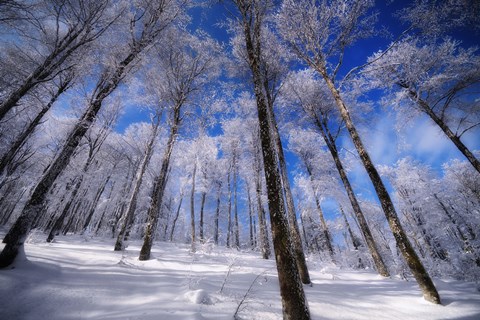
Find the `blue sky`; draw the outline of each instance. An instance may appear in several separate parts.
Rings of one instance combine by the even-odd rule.
[[[421,116],[400,128],[398,132],[395,130],[397,121],[394,111],[383,109],[377,106],[373,117],[364,123],[356,123],[359,127],[361,136],[375,164],[393,166],[400,158],[409,156],[429,165],[440,174],[442,164],[453,159],[465,160],[456,148],[433,123],[427,116]],[[377,9],[379,13],[379,26],[385,26],[392,33],[391,37],[385,36],[362,40],[346,52],[345,61],[341,73],[345,74],[353,67],[363,64],[370,55],[376,51],[383,49],[400,33],[404,30],[404,26],[392,14],[412,1],[377,1]],[[223,4],[216,3],[209,8],[196,8],[192,10],[193,20],[192,29],[199,27],[206,31],[220,42],[228,43],[228,33],[219,25],[230,14],[224,10]],[[370,200],[376,199],[370,182],[359,160],[356,165],[349,174],[355,189],[358,193]],[[121,132],[132,122],[148,120],[148,111],[139,111],[134,106],[126,107],[125,113],[117,126],[117,130]],[[465,144],[472,150],[480,150],[480,129],[461,137]],[[476,35],[465,31],[455,35],[467,46],[479,43]],[[298,161],[292,153],[287,152],[287,160],[289,164],[290,172],[293,181],[292,172],[298,169]],[[340,143],[344,149],[356,153],[349,136],[345,134]],[[330,219],[334,212],[328,212]],[[284,146],[288,145],[285,140]]]

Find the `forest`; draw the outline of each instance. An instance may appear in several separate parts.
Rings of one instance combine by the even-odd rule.
[[[278,278],[278,313],[285,319],[313,319],[308,302],[316,285],[311,277],[321,266],[360,273],[368,271],[381,278],[409,281],[429,304],[446,305],[436,285],[441,278],[478,284],[480,277],[480,138],[480,2],[473,0],[414,0],[410,1],[336,0],[129,0],[0,0],[0,233],[3,238],[0,256],[0,276],[7,276],[29,258],[28,241],[45,248],[71,239],[106,242],[112,252],[122,252],[138,264],[161,258],[157,248],[198,256],[208,248],[224,253],[253,254],[260,262],[271,259]],[[222,286],[221,293],[232,269],[231,264]]]

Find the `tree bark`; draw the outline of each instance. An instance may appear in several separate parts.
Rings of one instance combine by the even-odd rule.
[[[306,261],[299,229],[297,220],[295,207],[290,185],[284,152],[273,108],[273,99],[269,98],[267,103],[268,107],[268,114],[272,130],[272,138],[276,148],[278,159],[282,185],[283,187],[286,203],[287,214],[290,232],[292,239],[293,247],[296,259],[297,266],[301,277],[302,283],[307,284],[311,284],[311,282]],[[266,91],[268,94],[268,86],[265,86]]]
[[[134,187],[130,195],[126,210],[122,213],[123,223],[121,229],[119,233],[114,247],[114,251],[120,251],[124,249],[124,243],[125,235],[129,232],[128,227],[132,224],[136,208],[138,196],[143,182],[143,178],[150,161],[153,154],[154,147],[155,141],[158,135],[158,131],[160,123],[160,117],[158,117],[156,122],[153,127],[152,135],[148,143],[144,153],[144,156],[136,174]]]
[[[235,241],[235,247],[238,249],[236,250],[240,249],[240,239],[239,230],[238,211],[237,190],[237,178],[238,172],[236,157],[236,150],[234,151],[233,166],[233,180],[234,202],[234,223],[235,231],[234,229]]]
[[[65,219],[70,211],[71,206],[76,199],[78,191],[79,191],[83,181],[85,175],[88,170],[93,159],[91,156],[91,152],[80,174],[77,178],[77,182],[76,182],[69,199],[62,211],[60,215],[56,220],[46,240],[48,243],[52,242],[59,231],[62,227],[64,223]]]
[[[219,231],[219,219],[220,213],[221,193],[221,183],[218,183],[217,196],[217,201],[215,217],[214,222],[214,241],[215,245],[218,245]]]
[[[256,192],[257,208],[257,212],[259,224],[260,247],[263,259],[269,259],[271,254],[270,247],[265,211],[263,207],[262,200],[262,191],[261,170],[261,157],[259,148],[256,143],[254,146],[254,161]]]
[[[192,175],[192,185],[190,197],[190,204],[191,222],[190,220],[191,228],[191,251],[194,252],[196,251],[195,244],[196,240],[195,219],[195,190],[196,178],[197,164],[197,160],[195,157],[194,167]]]
[[[325,69],[321,67],[316,69],[322,76],[332,94],[344,122],[365,168],[371,180],[397,244],[405,260],[421,289],[426,300],[436,304],[441,304],[440,298],[434,284],[415,251],[403,229],[390,197],[381,179],[366,150],[350,117],[349,112],[333,82],[328,76]]]
[[[200,242],[204,244],[204,207],[206,199],[206,192],[202,192],[201,201],[200,215],[199,228],[199,232]]]
[[[281,203],[283,199],[283,193],[281,189],[281,180],[278,170],[278,163],[276,157],[275,146],[271,138],[272,129],[269,122],[268,109],[262,86],[263,83],[259,64],[261,55],[260,33],[261,25],[265,8],[263,8],[261,3],[246,1],[234,1],[242,17],[243,29],[249,66],[252,74],[253,85],[257,106],[260,135],[267,189],[268,201],[273,240],[283,308],[283,319],[310,319],[310,314],[303,288],[291,242],[288,223],[285,217],[285,210]]]
[[[12,236],[10,240],[6,245],[0,255],[0,268],[4,268],[12,264],[27,236],[36,217],[43,214],[46,203],[46,198],[49,191],[57,177],[61,174],[68,164],[74,152],[99,111],[101,106],[102,99],[94,99],[87,111],[76,125],[67,139],[66,143],[57,157],[49,167],[35,188],[30,198],[27,202],[21,214],[9,232]]]
[[[174,231],[175,231],[176,223],[179,217],[180,212],[183,200],[184,195],[182,190],[180,197],[180,200],[177,208],[175,217],[172,223],[172,226],[169,239],[171,243],[173,241]]]
[[[230,177],[231,173],[231,167],[230,167],[227,178],[228,198],[228,208],[227,227],[227,235],[226,244],[227,248],[230,248],[231,246],[232,223],[231,218],[232,200],[231,181]]]
[[[334,250],[332,245],[332,241],[330,233],[328,230],[328,227],[325,220],[322,208],[315,189],[313,183],[313,178],[312,169],[308,161],[304,156],[303,160],[307,170],[311,183],[312,190],[314,197],[316,206],[325,240],[325,244],[332,260],[335,263]]]
[[[376,242],[372,234],[365,217],[354,192],[340,158],[337,148],[335,140],[332,136],[326,122],[325,116],[321,120],[316,113],[313,117],[314,122],[322,136],[332,156],[343,185],[346,191],[359,225],[359,229],[361,230],[377,271],[382,276],[386,277],[390,276],[387,266],[386,266],[380,253]]]
[[[56,30],[58,36],[61,32],[62,36],[56,41],[49,54],[43,60],[16,89],[13,90],[0,104],[0,121],[2,121],[10,110],[14,108],[23,97],[40,84],[50,80],[56,76],[56,74],[71,68],[64,65],[65,61],[77,52],[81,48],[99,37],[112,23],[116,18],[115,16],[111,22],[105,23],[102,27],[99,23],[100,19],[107,8],[109,1],[98,1],[97,3],[87,4],[83,3],[76,16],[78,21],[71,21],[71,25],[65,33]],[[55,8],[57,16],[52,18],[62,19],[60,12],[64,12],[63,8]],[[63,3],[58,6],[71,6],[73,5]],[[78,8],[68,8],[65,10],[78,10]],[[41,29],[42,33],[46,30]]]
[[[69,88],[70,84],[73,79],[73,76],[66,78],[59,86],[57,90],[50,100],[48,104],[42,108],[42,109],[22,133],[18,137],[6,153],[2,157],[0,161],[0,175],[2,175],[6,168],[11,163],[15,156],[30,136],[34,131],[36,127],[40,124],[41,120],[46,113],[50,110],[51,106],[55,103],[59,96],[63,93]]]
[[[248,182],[246,187],[247,191],[248,206],[249,218],[249,234],[250,244],[252,251],[255,247],[254,237],[253,228],[253,217],[252,202],[250,190],[250,186]]]
[[[170,135],[162,158],[160,174],[156,177],[152,193],[150,205],[148,211],[148,220],[145,232],[144,241],[140,251],[139,260],[149,260],[151,255],[151,250],[153,243],[153,241],[157,227],[165,189],[171,156],[176,138],[180,121],[180,112],[181,104],[174,106]]]
[[[111,175],[109,175],[102,184],[100,188],[98,190],[96,194],[88,214],[82,229],[82,235],[86,230],[89,225],[94,214],[101,196],[105,190],[105,189],[111,178]]]

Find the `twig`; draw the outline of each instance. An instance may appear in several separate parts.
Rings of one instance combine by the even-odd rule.
[[[238,305],[234,314],[233,317],[235,320],[239,320],[238,314],[240,310],[240,308],[245,301],[247,297],[251,291],[258,278],[265,274],[268,270],[266,270],[256,276],[255,279],[254,279],[246,292]]]
[[[230,274],[233,266],[235,262],[235,260],[233,260],[230,264],[228,270],[228,271],[225,277],[220,290],[219,293],[222,293],[225,285]]]

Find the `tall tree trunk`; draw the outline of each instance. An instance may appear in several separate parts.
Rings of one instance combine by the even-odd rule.
[[[283,148],[273,108],[273,99],[269,97],[268,90],[264,90],[267,92],[267,108],[272,130],[272,138],[277,152],[282,184],[285,196],[288,221],[297,265],[301,279],[303,284],[311,284],[311,282],[306,261],[299,229],[297,220],[295,207],[290,185]]]
[[[48,104],[42,108],[42,109],[37,115],[30,123],[24,131],[17,137],[15,141],[6,153],[2,157],[0,160],[0,177],[10,163],[11,163],[15,156],[30,136],[34,131],[36,127],[40,124],[42,117],[47,113],[58,98],[58,97],[68,89],[73,79],[73,74],[66,78],[59,86],[56,92],[52,96]]]
[[[161,208],[169,169],[170,160],[180,123],[180,114],[181,104],[174,106],[170,135],[163,155],[161,169],[159,174],[155,180],[149,208],[147,213],[148,217],[147,225],[145,231],[144,241],[140,251],[139,260],[149,260],[151,255],[151,250],[158,223]]]
[[[357,238],[354,234],[351,228],[346,215],[344,211],[342,206],[340,204],[340,211],[344,220],[345,224],[346,227],[352,243],[353,247],[356,252],[358,252],[358,250],[361,245],[361,244]],[[359,255],[358,260],[358,267],[360,268],[364,268],[365,266],[362,260]]]
[[[218,245],[219,232],[219,218],[220,214],[221,194],[221,186],[222,186],[221,182],[218,183],[217,196],[217,200],[216,211],[214,221],[214,244],[217,245]]]
[[[111,173],[104,181],[101,186],[98,190],[91,205],[90,209],[82,229],[82,234],[86,231],[88,226],[89,226],[97,207],[101,196],[105,190],[105,189],[111,178]]]
[[[256,192],[257,208],[258,222],[259,220],[260,246],[263,259],[269,259],[271,254],[270,247],[266,217],[262,202],[262,191],[261,170],[260,157],[261,157],[259,148],[256,144],[254,147],[254,158],[255,176]]]
[[[204,207],[206,199],[206,192],[202,192],[201,201],[200,215],[199,228],[199,232],[200,242],[203,243],[204,243]]]
[[[64,207],[61,214],[56,220],[46,240],[48,243],[52,242],[59,231],[62,227],[64,223],[65,219],[70,211],[71,206],[74,202],[76,200],[78,191],[79,191],[86,173],[87,172],[92,160],[93,160],[92,155],[94,155],[90,152],[89,156],[80,174],[77,178],[77,181],[71,193],[70,197],[68,201]]]
[[[267,189],[268,202],[272,232],[283,310],[283,319],[310,319],[310,313],[297,266],[295,255],[293,251],[288,224],[285,215],[285,209],[282,205],[283,199],[283,192],[281,188],[281,180],[278,170],[279,166],[276,157],[275,146],[271,138],[272,129],[269,122],[267,102],[263,91],[260,67],[261,52],[260,33],[264,11],[262,3],[237,1],[237,6],[242,16],[243,30],[248,60],[252,76],[254,93],[255,93],[260,131],[260,136]]]
[[[231,179],[230,177],[231,173],[231,167],[230,167],[227,178],[228,198],[228,207],[227,228],[227,235],[226,244],[227,248],[230,248],[231,246],[232,223],[231,219],[232,203]]]
[[[306,231],[305,229],[305,225],[303,219],[303,214],[300,214],[300,221],[301,223],[303,236],[305,244],[305,248],[307,249],[307,253],[308,251],[310,246],[309,241],[307,237]]]
[[[235,241],[235,246],[238,250],[240,247],[239,223],[238,218],[238,210],[237,189],[237,180],[238,172],[236,157],[236,151],[234,152],[233,167],[233,181],[234,203],[234,223],[235,231],[234,229]]]
[[[250,190],[250,186],[247,181],[247,187],[246,185],[247,193],[248,204],[249,220],[249,234],[250,244],[252,251],[255,247],[254,237],[253,228],[253,215],[252,202]]]
[[[194,252],[196,251],[195,242],[196,242],[195,217],[195,190],[196,178],[197,164],[197,160],[195,157],[194,163],[194,167],[192,175],[192,185],[190,197],[190,210],[191,216],[190,214],[191,236],[191,251]]]
[[[441,304],[440,298],[434,284],[418,256],[414,250],[401,224],[390,197],[383,183],[364,146],[352,121],[347,108],[333,82],[328,76],[324,67],[318,70],[324,79],[336,103],[344,122],[365,168],[371,180],[397,244],[405,260],[421,289],[426,300],[436,304]]]
[[[172,226],[169,239],[170,241],[171,242],[172,242],[177,221],[179,217],[180,212],[184,196],[183,191],[183,189],[180,195],[180,200],[177,208],[175,217],[172,223]]]
[[[340,206],[340,211],[344,220],[344,222],[353,245],[354,250],[358,250],[361,245],[358,240],[356,236],[354,234],[351,228],[345,213],[342,206]]]
[[[114,247],[114,251],[120,251],[124,249],[124,243],[125,235],[129,232],[128,227],[132,224],[136,208],[138,196],[143,182],[143,178],[150,161],[153,154],[154,146],[156,139],[158,135],[158,131],[160,123],[160,116],[158,116],[156,122],[153,126],[153,131],[144,153],[144,156],[136,174],[134,187],[130,195],[128,203],[126,209],[122,214],[123,223],[119,233]]]
[[[321,120],[316,113],[313,118],[315,123],[325,142],[332,156],[343,185],[346,191],[354,213],[357,219],[355,220],[359,223],[359,228],[363,235],[368,248],[373,260],[376,269],[379,274],[385,277],[390,276],[387,266],[386,266],[380,253],[376,242],[372,234],[365,217],[354,192],[340,158],[337,148],[335,140],[331,134],[327,124],[327,119],[323,116]]]
[[[328,227],[326,223],[319,199],[317,193],[313,184],[314,182],[313,178],[312,169],[307,159],[303,157],[303,161],[306,167],[309,176],[317,210],[322,228],[323,234],[324,234],[325,244],[332,260],[335,263],[334,250],[332,245],[332,241],[330,233],[328,230]]]
[[[36,217],[43,213],[46,203],[47,194],[57,178],[65,169],[83,137],[91,126],[102,106],[103,100],[109,96],[117,87],[127,72],[127,68],[135,59],[149,42],[149,41],[142,43],[143,47],[132,46],[131,51],[124,60],[119,63],[113,73],[109,76],[102,77],[95,88],[93,96],[86,111],[70,133],[62,149],[43,175],[26,204],[21,214],[12,228],[13,239],[4,248],[0,255],[0,269],[11,265],[18,253],[19,248],[23,245],[26,238]]]

